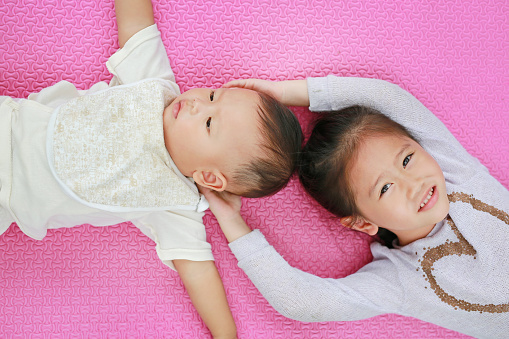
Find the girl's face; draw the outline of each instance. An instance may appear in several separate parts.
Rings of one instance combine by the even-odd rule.
[[[431,231],[435,224],[445,218],[449,210],[449,205],[443,173],[438,164],[418,143],[408,137],[393,135],[383,135],[385,136],[369,137],[360,145],[356,156],[351,165],[349,178],[357,206],[363,218],[372,225],[385,228],[396,234],[401,245],[405,245],[413,241],[424,237]]]

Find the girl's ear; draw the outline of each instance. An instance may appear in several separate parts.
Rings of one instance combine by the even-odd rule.
[[[351,216],[347,216],[349,217],[342,217],[341,216],[340,221],[343,225],[347,227],[361,232],[366,233],[372,236],[376,235],[378,231],[378,226],[375,224],[370,222],[362,217],[357,217],[355,218]]]
[[[206,187],[212,190],[219,191],[224,191],[227,186],[227,180],[221,172],[215,170],[211,171],[204,171],[198,170],[193,173],[193,178],[196,184]]]

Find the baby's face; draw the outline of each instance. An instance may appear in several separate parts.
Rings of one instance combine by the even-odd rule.
[[[443,172],[436,161],[415,141],[407,137],[390,135],[379,137],[368,137],[359,147],[357,155],[352,164],[349,177],[357,206],[362,216],[366,219],[380,227],[388,229],[395,233],[401,239],[416,239],[426,236],[435,224],[445,218],[449,209],[449,205]]]
[[[163,115],[164,137],[167,150],[178,168],[185,176],[192,177],[195,171],[211,171],[215,169],[228,173],[239,165],[248,163],[260,151],[258,145],[260,139],[258,105],[260,100],[257,92],[245,89],[225,88],[214,89],[200,88],[194,88],[180,95],[166,108]]]

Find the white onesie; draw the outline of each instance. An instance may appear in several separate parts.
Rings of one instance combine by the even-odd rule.
[[[207,242],[202,216],[208,205],[192,181],[181,174],[173,163],[165,148],[162,127],[162,115],[164,108],[180,93],[157,27],[153,25],[137,33],[119,50],[111,56],[106,64],[113,77],[109,84],[101,82],[82,92],[68,82],[62,81],[24,99],[0,98],[0,235],[15,221],[25,234],[36,239],[42,239],[50,228],[69,227],[86,223],[101,226],[130,221],[156,242],[156,250],[162,261],[173,268],[172,259],[185,259],[198,261],[213,260],[210,246]],[[137,101],[149,92],[154,94],[142,102]],[[145,117],[140,116],[148,106],[152,112]],[[146,118],[146,126],[136,125],[142,118]]]

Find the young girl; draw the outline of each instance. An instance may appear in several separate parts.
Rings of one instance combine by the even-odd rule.
[[[485,167],[465,150],[438,119],[415,98],[397,86],[380,80],[329,76],[325,78],[311,78],[306,81],[289,81],[274,83],[258,80],[239,80],[226,85],[255,89],[271,93],[285,104],[295,106],[309,106],[312,111],[332,111],[319,119],[304,150],[300,178],[307,191],[325,207],[338,216],[343,225],[374,236],[381,227],[398,237],[388,247],[376,242],[372,244],[373,261],[354,274],[341,279],[324,279],[292,268],[267,242],[259,231],[251,231],[239,215],[240,200],[232,195],[204,192],[241,267],[272,306],[286,317],[303,321],[344,321],[362,319],[386,313],[394,313],[417,318],[476,337],[503,338],[509,329],[509,235],[509,191],[491,176]],[[362,105],[367,107],[348,107],[352,105]]]
[[[216,190],[226,190],[253,197],[269,194],[284,186],[293,171],[301,144],[299,123],[291,111],[270,97],[245,89],[217,89],[195,88],[181,94],[175,80],[160,34],[154,22],[151,0],[116,0],[115,4],[120,49],[105,64],[114,76],[110,83],[100,82],[87,91],[79,91],[70,83],[62,81],[22,100],[0,96],[0,235],[15,221],[26,235],[41,240],[49,228],[67,227],[88,223],[98,226],[110,225],[130,221],[155,242],[157,254],[164,263],[178,271],[195,307],[214,337],[236,337],[236,330],[219,274],[214,264],[211,246],[207,241],[202,218],[208,205],[199,193],[196,184]],[[265,164],[274,162],[281,164],[279,168]]]

